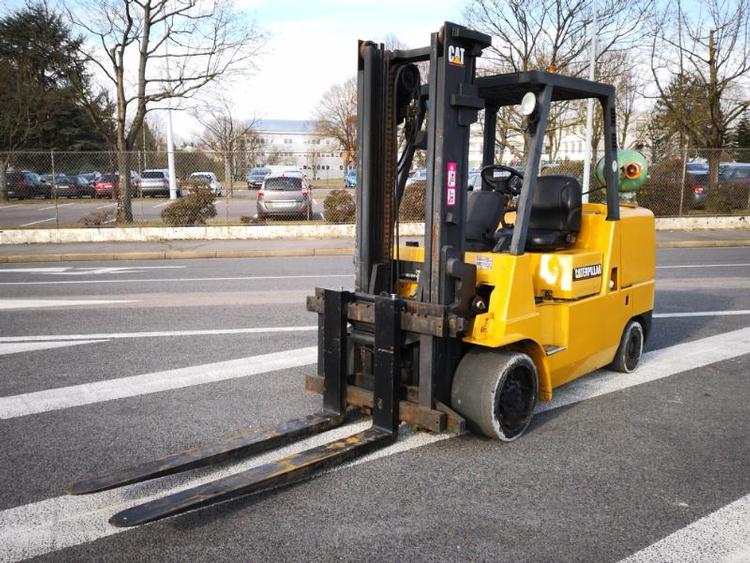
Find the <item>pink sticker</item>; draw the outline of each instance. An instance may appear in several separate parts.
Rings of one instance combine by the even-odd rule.
[[[457,173],[457,162],[447,162],[447,178],[446,182],[447,190],[447,195],[446,206],[455,206],[456,202]]]

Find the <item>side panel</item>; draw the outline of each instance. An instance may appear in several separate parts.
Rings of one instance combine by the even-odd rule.
[[[623,207],[620,220],[622,236],[621,252],[622,272],[622,286],[626,287],[654,279],[655,273],[655,222],[653,214],[644,208],[635,208]]]

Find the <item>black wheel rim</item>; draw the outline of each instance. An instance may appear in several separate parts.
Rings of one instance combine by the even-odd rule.
[[[641,331],[634,327],[634,328],[630,330],[625,346],[625,365],[629,371],[634,370],[638,363],[641,355],[642,347],[642,336]]]
[[[495,408],[495,415],[505,436],[509,438],[514,437],[524,430],[530,418],[534,403],[534,373],[526,366],[515,366],[507,375],[497,396]]]

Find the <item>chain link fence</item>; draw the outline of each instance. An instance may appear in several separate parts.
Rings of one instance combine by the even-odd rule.
[[[278,153],[260,163],[246,153],[225,154],[202,151],[174,151],[175,179],[169,178],[167,152],[132,152],[119,159],[116,152],[52,152],[36,151],[0,155],[0,191],[7,193],[8,201],[0,203],[0,228],[23,228],[113,226],[125,223],[146,226],[281,224],[288,222],[353,223],[355,219],[356,173],[343,163],[339,153]],[[665,157],[651,164],[648,179],[636,195],[637,202],[662,216],[746,214],[750,212],[750,151],[731,149],[717,150],[689,149]],[[424,220],[425,181],[416,175],[406,186],[399,211],[399,219],[404,222]],[[557,160],[542,163],[540,174],[564,174],[583,179],[583,161]],[[598,190],[593,173],[590,201],[602,201],[604,190]],[[476,172],[469,172],[469,184],[479,186]],[[717,174],[711,182],[710,161],[715,162]],[[120,176],[120,169],[128,171],[123,181]],[[522,169],[521,163],[509,163]]]

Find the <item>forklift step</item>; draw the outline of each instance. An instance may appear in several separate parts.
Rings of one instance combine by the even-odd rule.
[[[306,436],[326,431],[341,425],[344,421],[344,416],[326,412],[321,412],[292,420],[273,426],[227,436],[216,442],[180,452],[136,466],[106,475],[82,480],[68,484],[64,489],[68,494],[75,495],[94,493],[111,489],[201,467],[231,458],[253,455],[267,451],[300,439]]]
[[[130,508],[114,515],[108,522],[117,527],[129,527],[154,521],[216,503],[298,482],[311,477],[318,471],[365,454],[394,442],[397,436],[393,432],[373,426],[364,431],[330,443],[315,447],[239,473]]]
[[[543,348],[546,356],[551,356],[558,353],[563,351],[566,350],[566,346],[550,345],[544,345]]]

